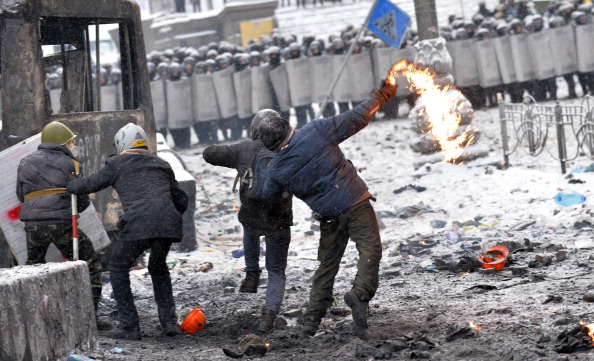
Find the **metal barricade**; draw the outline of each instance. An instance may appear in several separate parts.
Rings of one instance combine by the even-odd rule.
[[[509,166],[509,156],[519,149],[526,151],[531,156],[536,157],[546,150],[549,155],[560,162],[561,172],[566,173],[567,163],[575,160],[580,156],[587,156],[594,160],[594,123],[593,119],[594,98],[588,94],[579,105],[562,106],[558,101],[556,105],[538,105],[531,96],[525,97],[524,103],[516,104],[499,102],[499,111],[504,161],[504,166]],[[557,151],[553,152],[547,145],[547,141],[557,141]],[[549,129],[555,129],[555,139],[549,140]]]

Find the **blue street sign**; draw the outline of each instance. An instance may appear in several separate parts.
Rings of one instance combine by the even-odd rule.
[[[387,0],[378,0],[377,4],[370,17],[368,24],[368,28],[389,45],[396,48],[399,48],[409,25],[410,21],[410,17],[395,5]]]

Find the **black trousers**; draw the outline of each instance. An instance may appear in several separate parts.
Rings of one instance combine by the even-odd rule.
[[[110,262],[110,277],[117,306],[120,328],[130,330],[139,329],[139,319],[137,310],[135,306],[131,289],[129,270],[137,258],[145,251],[151,249],[148,263],[148,270],[152,280],[155,301],[158,307],[159,319],[162,325],[172,322],[176,322],[175,307],[169,270],[166,261],[171,245],[176,240],[168,239],[148,239],[146,240],[120,241],[115,245]]]

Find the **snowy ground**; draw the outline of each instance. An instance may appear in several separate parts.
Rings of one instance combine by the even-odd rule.
[[[287,289],[280,324],[265,340],[271,344],[264,360],[338,360],[411,359],[452,360],[594,360],[593,351],[580,351],[568,355],[555,352],[557,337],[563,331],[577,326],[579,321],[594,323],[593,306],[582,299],[593,283],[591,261],[594,256],[590,184],[594,182],[594,173],[561,174],[559,164],[546,152],[534,159],[520,149],[510,157],[511,168],[499,169],[503,159],[498,109],[477,110],[475,123],[483,133],[478,145],[487,151],[488,156],[460,165],[441,163],[417,165],[422,158],[408,147],[414,135],[407,117],[378,120],[342,144],[343,151],[361,170],[361,175],[377,199],[374,207],[384,226],[381,233],[384,249],[377,295],[371,302],[369,341],[357,340],[350,333],[352,319],[342,299],[356,271],[357,253],[352,243],[347,250],[335,286],[336,304],[322,324],[321,331],[313,338],[303,336],[297,323],[299,312],[306,306],[311,277],[316,268],[318,225],[312,222],[308,207],[298,200],[294,202],[294,224],[287,270]],[[207,165],[201,155],[202,145],[178,152],[197,181],[196,229],[199,233],[199,248],[191,253],[172,252],[169,258],[180,320],[195,307],[201,307],[209,320],[206,329],[195,334],[168,338],[160,335],[150,279],[146,270],[132,271],[132,284],[140,314],[143,337],[142,341],[117,341],[100,336],[97,352],[86,355],[99,360],[226,360],[222,347],[235,347],[246,334],[251,333],[264,300],[266,272],[257,294],[238,294],[237,290],[243,276],[244,258],[233,258],[231,251],[241,248],[241,232],[237,217],[238,195],[231,192],[234,171]],[[444,268],[459,261],[465,254],[460,245],[479,251],[495,244],[506,244],[512,251],[509,264],[500,272],[453,272]],[[553,199],[559,189],[576,190],[589,198],[583,205],[564,207],[556,205]],[[107,315],[115,309],[108,282],[104,289],[101,313]],[[568,169],[592,164],[585,155],[568,165]],[[444,235],[452,229],[462,238],[453,245]],[[440,16],[451,13],[444,1],[438,2]],[[430,221],[445,221],[445,228],[433,228]],[[559,98],[565,98],[568,92],[560,81]],[[467,329],[470,320],[483,330]],[[580,101],[561,100],[562,105],[576,104]],[[555,143],[551,142],[548,149],[555,155]],[[454,221],[462,225],[455,230]]]
[[[385,228],[381,231],[384,248],[378,293],[371,303],[369,341],[360,341],[350,334],[351,318],[342,299],[354,276],[357,253],[353,244],[349,245],[334,287],[337,305],[323,322],[322,331],[312,338],[302,336],[297,321],[299,311],[306,305],[311,276],[317,265],[316,256],[318,232],[307,207],[298,200],[294,206],[295,217],[287,273],[287,289],[282,316],[288,326],[281,325],[265,338],[271,345],[265,358],[271,360],[354,360],[426,358],[436,360],[594,360],[591,352],[572,353],[567,357],[554,351],[557,336],[564,330],[576,326],[580,320],[593,323],[592,304],[581,300],[592,282],[590,260],[593,256],[591,200],[582,205],[561,208],[553,200],[558,188],[575,190],[591,198],[590,184],[594,173],[573,174],[572,178],[585,182],[570,184],[568,175],[561,174],[559,164],[546,153],[535,159],[520,152],[511,156],[512,167],[504,170],[496,167],[503,160],[497,108],[476,111],[475,123],[483,133],[479,146],[488,150],[488,156],[460,165],[438,163],[415,167],[421,157],[409,149],[412,133],[408,118],[383,119],[373,123],[343,144],[344,153],[362,170],[361,174],[378,200],[374,206]],[[143,340],[123,342],[100,337],[99,350],[89,356],[104,360],[227,360],[220,348],[236,346],[245,334],[251,333],[264,298],[266,272],[258,294],[238,294],[237,290],[242,278],[243,258],[233,258],[230,251],[241,248],[241,232],[236,216],[237,195],[231,193],[234,171],[207,165],[201,157],[202,145],[179,152],[197,181],[196,227],[200,234],[199,249],[191,253],[172,252],[170,256],[176,300],[180,318],[196,307],[202,308],[208,320],[207,328],[193,335],[184,335],[171,339],[160,336],[149,276],[145,270],[133,271],[133,288],[140,311]],[[431,266],[455,264],[463,257],[462,244],[479,251],[494,244],[505,244],[511,248],[513,262],[497,273],[457,272],[436,269]],[[465,225],[456,231],[462,238],[453,245],[444,237],[455,221]],[[104,291],[104,314],[114,310],[108,283]],[[588,165],[592,162],[583,156],[569,166]],[[432,228],[432,219],[448,222],[444,228]],[[475,331],[465,328],[470,320],[484,329]],[[213,267],[205,273],[198,270],[210,261]],[[416,215],[400,219],[416,209],[421,211]],[[115,346],[124,350],[120,353],[111,353]]]

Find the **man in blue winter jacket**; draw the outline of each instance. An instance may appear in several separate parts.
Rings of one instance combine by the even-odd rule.
[[[352,310],[354,332],[360,339],[366,339],[368,303],[377,290],[379,266],[382,251],[376,215],[370,203],[372,196],[351,162],[346,158],[338,145],[365,127],[378,109],[396,95],[396,86],[386,82],[374,91],[371,97],[351,110],[338,115],[310,122],[298,130],[293,130],[287,121],[279,117],[269,117],[260,124],[260,136],[266,147],[278,153],[270,163],[265,189],[271,194],[279,187],[284,187],[306,203],[314,211],[314,216],[320,220],[320,241],[318,253],[319,266],[315,273],[308,306],[304,316],[304,333],[313,336],[333,299],[333,284],[349,238],[355,242],[359,254],[358,269],[352,289],[344,295],[344,300]]]

